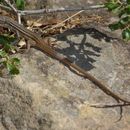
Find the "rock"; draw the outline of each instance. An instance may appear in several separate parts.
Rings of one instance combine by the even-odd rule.
[[[130,126],[130,115],[129,106],[123,107],[122,119],[117,122],[120,117],[120,110],[118,107],[104,108],[98,108],[90,107],[90,105],[95,104],[118,104],[115,100],[103,92],[96,86],[92,82],[77,75],[71,71],[66,67],[54,59],[47,56],[43,53],[38,50],[31,48],[29,52],[25,54],[16,54],[21,59],[20,74],[16,76],[8,78],[0,78],[0,130],[129,130]],[[130,100],[130,56],[130,45],[126,45],[126,44],[112,38],[113,37],[118,36],[113,33],[108,32],[107,36],[105,32],[109,30],[105,26],[96,28],[96,26],[89,27],[85,25],[84,27],[76,28],[65,32],[55,37],[58,41],[57,46],[57,51],[67,56],[78,65],[80,66],[93,75],[103,83],[109,86],[112,91],[121,96]],[[98,0],[96,2],[88,0],[87,1],[81,0],[71,0],[65,2],[63,6],[68,6],[69,2],[70,6],[83,3],[87,3],[91,4],[94,3],[103,2]],[[59,6],[65,1],[61,0],[51,1],[57,3],[53,7]],[[108,21],[110,20],[106,18]]]
[[[117,104],[110,96],[106,96],[98,87],[93,84],[88,80],[81,77],[75,74],[66,67],[57,61],[50,58],[38,50],[32,49],[26,54],[19,54],[18,56],[21,60],[21,64],[20,75],[14,77],[10,79],[0,79],[0,128],[3,130],[9,129],[10,130],[67,130],[73,130],[77,129],[82,130],[87,130],[91,129],[96,130],[109,130],[111,129],[116,130],[129,129],[129,117],[130,115],[129,108],[125,107],[123,113],[123,117],[120,122],[114,123],[120,118],[120,113],[119,108],[111,108],[105,109],[93,108],[89,106],[92,104]],[[128,47],[121,44],[117,42],[106,42],[107,37],[102,37],[97,30],[97,32],[91,31],[90,33],[90,28],[84,28],[80,28],[71,30],[64,33],[56,37],[58,40],[58,47],[57,51],[65,55],[66,55],[76,63],[93,75],[105,84],[109,85],[110,89],[119,95],[128,99],[130,99],[130,90],[129,86],[130,84],[129,80],[130,74],[129,59],[129,55]],[[97,36],[101,37],[94,37],[94,32]]]

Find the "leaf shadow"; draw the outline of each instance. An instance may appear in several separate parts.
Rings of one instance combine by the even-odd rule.
[[[96,67],[92,64],[98,59],[99,56],[100,58],[102,48],[97,45],[93,43],[95,41],[92,41],[92,43],[88,42],[87,43],[88,37],[88,35],[91,35],[92,38],[97,39],[101,41],[101,39],[104,39],[104,36],[107,42],[109,38],[104,34],[99,32],[98,30],[90,28],[86,29],[88,28],[79,27],[81,28],[75,28],[68,30],[61,34],[59,34],[55,36],[58,41],[62,41],[67,42],[64,44],[68,44],[67,47],[61,47],[56,49],[59,53],[63,53],[62,54],[67,56],[70,59],[76,64],[80,66],[82,68],[88,71]],[[82,38],[80,37],[82,34]],[[72,38],[67,38],[70,37]],[[79,42],[80,39],[80,44]],[[78,38],[78,42],[77,40]]]

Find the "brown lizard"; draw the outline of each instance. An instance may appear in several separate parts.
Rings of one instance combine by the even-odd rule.
[[[60,54],[54,50],[47,44],[46,43],[44,39],[42,39],[36,34],[22,26],[23,25],[20,25],[15,21],[11,19],[8,17],[4,16],[0,16],[0,25],[8,27],[16,31],[19,31],[22,36],[26,38],[29,38],[35,41],[36,42],[35,46],[42,50],[44,50],[42,51],[51,57],[56,59],[71,69],[73,69],[77,71],[81,74],[82,74],[82,76],[88,79],[94,83],[96,85],[104,92],[108,95],[112,97],[118,102],[123,102],[125,104],[130,104],[130,101],[128,101],[122,98],[110,90],[109,87],[108,87],[100,82],[100,81],[87,72],[86,71],[75,64],[66,57]]]

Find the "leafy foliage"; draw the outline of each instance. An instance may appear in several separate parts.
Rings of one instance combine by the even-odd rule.
[[[13,57],[13,59],[10,55],[10,52],[15,49],[14,48],[10,43],[10,42],[14,41],[14,38],[8,36],[2,35],[0,35],[0,45],[2,46],[0,50],[0,59],[1,57],[0,66],[6,68],[7,68],[7,69],[9,73],[9,74],[14,75],[19,74],[19,70],[18,67],[20,63],[20,60],[17,58]]]
[[[18,58],[14,57],[13,57],[9,54],[15,49],[14,46],[13,47],[10,43],[14,41],[15,39],[14,37],[10,37],[10,36],[6,34],[7,35],[0,35],[0,72],[1,70],[1,69],[6,68],[8,70],[9,74],[14,75],[19,74],[19,69],[18,67],[20,63],[20,60]],[[10,4],[15,4],[17,8],[17,9],[22,10],[24,10],[25,6],[25,0],[15,0],[11,2],[14,2]],[[1,5],[2,4],[5,4],[3,0],[0,0]]]
[[[109,0],[106,4],[105,2],[105,6],[108,10],[113,12],[116,13],[119,18],[119,20],[109,25],[109,28],[113,31],[120,29],[122,30],[122,38],[127,41],[130,40],[130,0]]]
[[[18,10],[24,10],[25,8],[25,0],[14,0],[13,3],[10,4],[15,4]],[[0,0],[0,3],[4,4],[4,0]],[[6,4],[6,6],[7,6],[7,5]]]
[[[25,6],[25,0],[15,0],[16,5],[19,10],[24,10]]]

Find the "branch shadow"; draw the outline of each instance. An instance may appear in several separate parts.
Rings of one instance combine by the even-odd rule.
[[[100,41],[103,39],[105,39],[106,42],[108,42],[112,39],[105,34],[93,28],[85,28],[81,27],[79,28],[75,28],[68,30],[61,34],[56,35],[55,38],[59,41],[63,41],[67,43],[68,44],[67,47],[56,48],[56,51],[65,55],[70,59],[76,64],[82,68],[88,71],[96,67],[92,64],[97,61],[97,57],[100,57],[102,48],[97,45],[93,44],[94,43],[87,42],[87,34],[89,34],[92,38],[97,39]],[[71,40],[75,38],[79,40],[78,41],[74,40]],[[80,36],[79,38],[79,34],[81,36],[82,34],[82,39]],[[69,38],[67,37],[72,37],[71,39]],[[80,39],[80,44],[79,42]]]
[[[124,104],[119,104],[105,105],[90,105],[90,107],[101,108],[112,108],[119,107],[120,111],[120,115],[119,119],[114,122],[118,122],[122,119],[123,115],[123,107],[130,106],[130,103],[122,103]]]
[[[91,37],[100,41],[105,40],[107,42],[109,42],[115,38],[110,37],[105,34],[94,28],[84,28],[80,27],[82,28],[74,28],[70,30],[68,30],[63,33],[56,36],[57,40],[60,41],[65,41],[65,42],[70,45],[64,48],[57,48],[57,51],[65,55],[74,62],[82,68],[88,71],[96,67],[92,65],[97,60],[98,59],[96,58],[101,56],[101,52],[102,48],[97,45],[93,43],[87,42],[87,35],[85,34],[89,34]],[[91,107],[100,108],[110,108],[119,107],[120,111],[120,116],[118,120],[116,122],[120,121],[122,119],[123,115],[123,107],[128,106],[130,106],[130,104],[124,102],[123,104],[119,104],[105,105],[101,106],[103,105],[91,105]],[[68,36],[75,37],[79,37],[79,35],[83,35],[82,39],[80,41],[82,42],[78,43],[76,40],[72,40],[68,38]],[[94,42],[93,40],[92,42]]]

